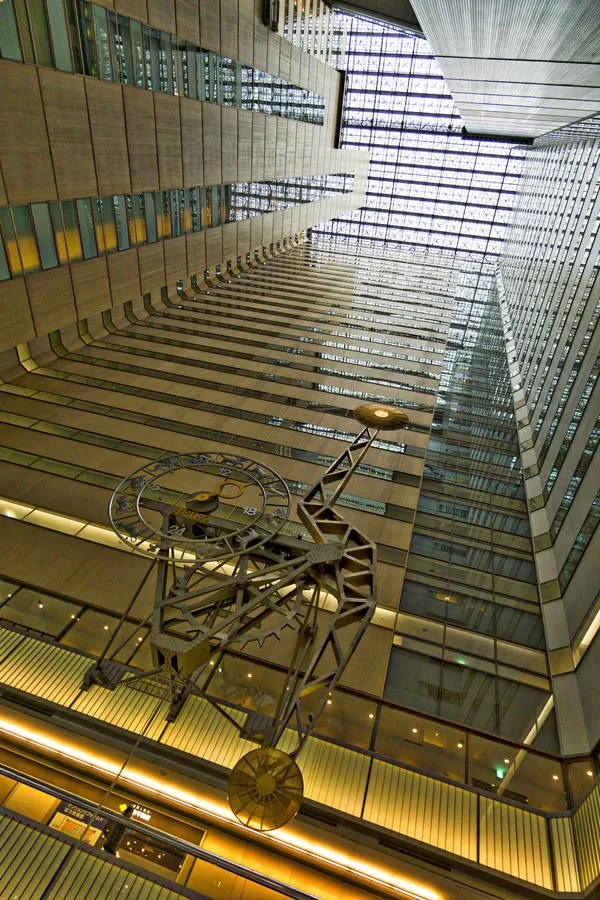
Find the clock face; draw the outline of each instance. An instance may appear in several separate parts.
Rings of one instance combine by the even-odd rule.
[[[156,558],[166,558],[172,551],[185,562],[208,558],[216,559],[256,547],[275,536],[289,518],[291,504],[289,491],[283,479],[268,467],[251,459],[224,453],[180,454],[149,463],[134,472],[121,482],[111,497],[110,516],[113,527],[120,538],[139,551]]]

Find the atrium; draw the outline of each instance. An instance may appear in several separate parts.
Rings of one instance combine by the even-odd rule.
[[[597,897],[600,890],[600,448],[600,6],[586,0],[0,0],[0,806],[0,898],[136,900],[458,900]]]

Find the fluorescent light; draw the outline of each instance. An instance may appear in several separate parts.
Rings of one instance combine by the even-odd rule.
[[[236,827],[240,832],[257,837],[257,832],[242,825],[234,816],[228,805],[216,802],[170,783],[163,777],[152,777],[128,764],[121,772],[121,765],[88,751],[83,747],[69,744],[4,717],[0,717],[0,731],[22,741],[114,777],[118,777],[119,782],[142,788],[156,795],[192,808],[203,814]],[[411,900],[443,900],[438,892],[358,858],[338,851],[330,845],[312,841],[303,837],[292,828],[286,827],[274,833],[260,835],[266,842],[286,847],[336,869],[356,874],[368,881],[383,887],[393,889]]]

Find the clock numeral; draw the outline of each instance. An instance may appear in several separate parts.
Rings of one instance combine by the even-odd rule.
[[[255,516],[257,513],[257,509],[253,507],[245,507],[243,510],[244,513],[251,516]]]
[[[227,476],[231,475],[232,470],[230,468],[222,467],[219,471],[219,475],[223,476]]]
[[[180,536],[184,534],[186,529],[185,526],[171,525],[168,529],[168,534],[174,536]]]

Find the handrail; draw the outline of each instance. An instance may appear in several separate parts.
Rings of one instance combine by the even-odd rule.
[[[436,716],[428,712],[402,705],[388,699],[364,691],[358,688],[344,685],[336,688],[339,692],[357,697],[378,704],[392,710],[411,715],[496,743],[528,752],[560,764],[566,757],[507,738],[495,734],[442,716]],[[37,632],[32,628],[12,622],[7,619],[2,619],[0,627],[67,649],[71,652],[97,660],[99,654],[93,654],[84,650],[63,644],[55,637]],[[83,603],[71,596],[44,588],[22,580],[16,581],[11,579],[12,583],[69,602]],[[258,662],[255,658],[229,647],[227,651],[232,656],[252,662]],[[269,661],[269,667],[285,673],[287,667],[274,661]],[[569,763],[580,759],[588,759],[591,754],[582,754],[568,759]],[[86,604],[90,609],[106,613],[107,611],[93,605]],[[134,617],[128,617],[129,622],[138,625],[142,621]],[[600,753],[600,740],[598,740],[598,750]],[[320,735],[328,740],[327,735]],[[136,673],[141,670],[135,669]]]
[[[320,900],[316,896],[279,881],[212,852],[203,849],[183,839],[174,836],[136,820],[134,824],[135,831],[160,842],[260,885],[295,900]],[[113,810],[98,805],[75,794],[47,783],[33,776],[27,775],[0,763],[0,774],[61,800],[68,802],[92,814],[132,828],[132,820]]]

